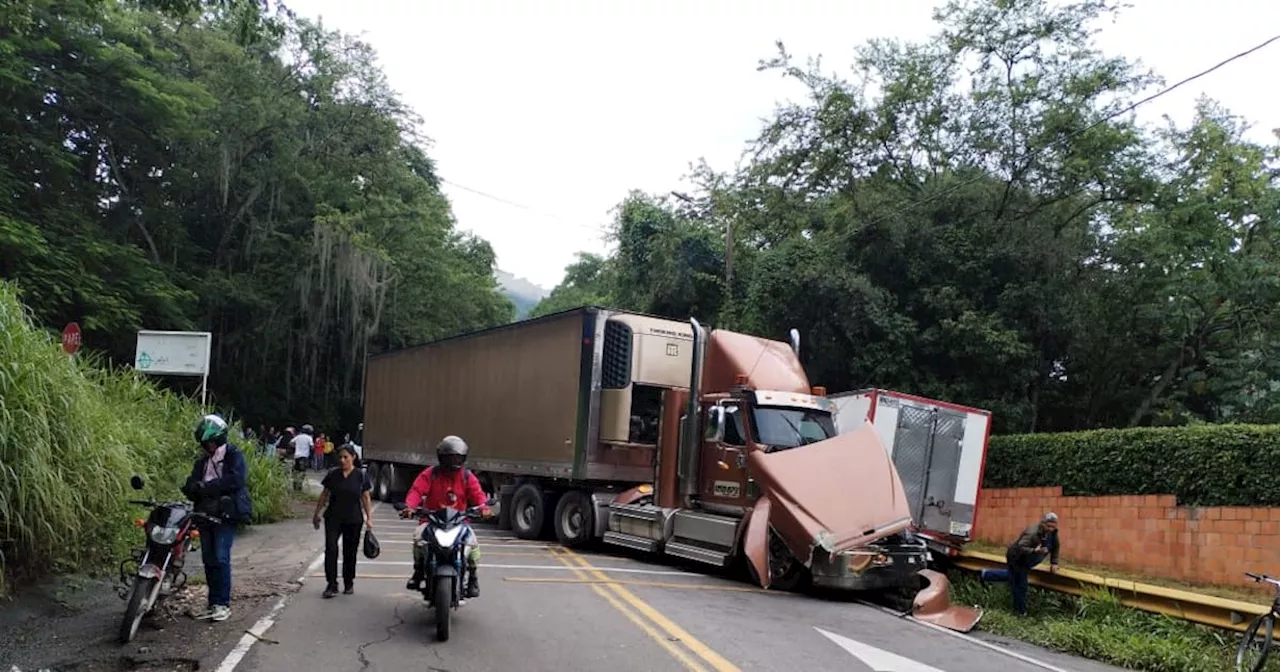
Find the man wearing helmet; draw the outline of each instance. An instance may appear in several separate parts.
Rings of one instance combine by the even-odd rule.
[[[437,446],[437,466],[424,469],[414,481],[406,497],[405,507],[400,516],[407,518],[420,506],[429,511],[436,511],[448,507],[458,509],[467,506],[480,506],[482,517],[488,518],[493,515],[487,504],[487,496],[476,476],[464,467],[469,446],[458,436],[447,436]],[[478,541],[473,531],[468,528],[465,542],[469,579],[466,593],[468,598],[478,597],[479,591],[476,567],[479,555]],[[406,587],[411,590],[420,590],[423,573],[423,558],[421,549],[415,544],[413,548],[414,571]],[[419,539],[424,530],[425,522],[420,520],[414,537]]]
[[[193,436],[203,450],[182,489],[183,494],[190,498],[199,512],[219,517],[223,520],[216,524],[201,520],[198,524],[201,535],[201,550],[208,592],[208,610],[197,618],[218,621],[226,620],[230,616],[231,568],[231,551],[237,524],[250,522],[252,515],[252,506],[246,484],[247,464],[242,452],[228,441],[229,425],[216,413],[201,418],[195,426]]]

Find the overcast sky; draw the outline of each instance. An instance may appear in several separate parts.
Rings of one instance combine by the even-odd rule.
[[[757,60],[772,56],[779,38],[796,57],[823,55],[824,66],[845,68],[855,46],[872,37],[924,38],[933,32],[932,0],[577,0],[291,0],[286,4],[304,16],[322,17],[326,26],[361,36],[375,48],[391,84],[421,116],[459,225],[492,242],[501,268],[550,289],[578,250],[604,252],[601,231],[613,208],[631,188],[660,193],[683,187],[690,163],[703,156],[718,169],[731,168],[776,103],[801,93],[774,73],[756,73]],[[1142,60],[1172,83],[1280,33],[1280,1],[1265,0],[1131,0],[1134,5],[1098,37],[1104,49]],[[1205,92],[1257,124],[1253,137],[1265,141],[1280,123],[1280,42],[1142,107],[1142,117],[1151,121],[1166,113],[1185,123],[1197,96]]]

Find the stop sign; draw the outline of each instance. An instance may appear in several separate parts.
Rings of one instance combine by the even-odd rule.
[[[77,323],[73,322],[66,325],[62,332],[61,341],[63,350],[68,354],[73,354],[78,351],[82,341],[81,329]]]

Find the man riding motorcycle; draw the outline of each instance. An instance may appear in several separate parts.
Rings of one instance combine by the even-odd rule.
[[[482,518],[490,518],[493,514],[487,503],[487,496],[476,476],[463,468],[469,447],[462,438],[450,435],[444,438],[437,446],[437,466],[424,469],[413,482],[405,501],[406,508],[399,515],[408,519],[419,506],[430,512],[449,507],[460,510],[468,506],[480,507]],[[471,599],[480,596],[476,568],[479,556],[478,541],[473,531],[468,526],[465,541],[468,581],[466,596]],[[413,547],[414,567],[412,577],[405,586],[410,590],[420,590],[424,571],[423,551],[416,543]],[[426,527],[425,519],[420,519],[413,538],[420,539]]]

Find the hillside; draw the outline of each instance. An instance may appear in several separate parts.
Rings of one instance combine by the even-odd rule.
[[[524,319],[532,309],[536,305],[551,292],[525,279],[516,277],[512,274],[499,269],[495,269],[495,275],[498,280],[502,293],[515,304],[516,311],[515,320]]]

